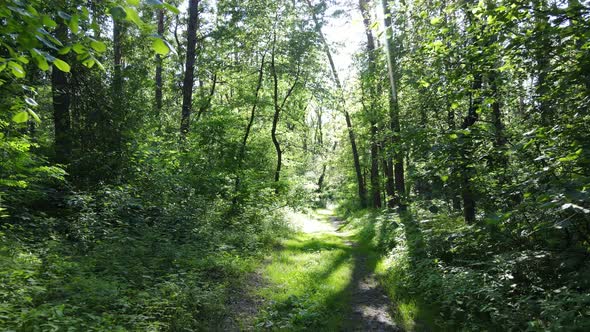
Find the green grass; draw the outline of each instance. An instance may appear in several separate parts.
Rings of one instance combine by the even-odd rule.
[[[398,286],[399,270],[403,262],[398,259],[406,259],[406,252],[391,256],[391,250],[399,245],[398,241],[404,237],[400,234],[403,230],[402,222],[397,214],[384,215],[380,213],[365,211],[360,211],[347,218],[346,229],[350,231],[359,249],[367,256],[369,268],[374,271],[381,285],[391,300],[396,323],[406,331],[437,331],[441,329],[436,323],[438,310],[427,303],[417,294],[405,291]]]
[[[401,275],[397,269],[403,265],[407,253],[397,256],[388,255],[397,244],[393,239],[403,238],[397,233],[403,230],[399,218],[364,211],[349,218],[340,228],[338,234],[329,231],[329,218],[333,212],[326,210],[318,210],[311,216],[296,214],[290,217],[294,223],[301,225],[308,233],[300,232],[282,241],[279,249],[274,252],[269,264],[265,267],[263,272],[270,284],[256,292],[268,302],[257,319],[257,328],[278,329],[291,331],[306,330],[336,331],[349,330],[354,322],[349,321],[350,307],[350,290],[356,255],[362,255],[366,258],[365,262],[367,271],[374,271],[380,283],[392,301],[395,322],[406,331],[424,331],[439,330],[435,323],[438,311],[423,301],[419,296],[400,288],[397,278]],[[354,246],[349,246],[347,242],[354,242]]]
[[[269,286],[258,291],[261,296],[267,300],[269,304],[262,312],[258,320],[258,327],[273,329],[301,330],[320,329],[324,331],[333,331],[342,330],[347,323],[346,319],[349,309],[349,296],[348,288],[350,284],[353,265],[352,248],[345,243],[345,238],[332,233],[319,232],[315,233],[299,233],[281,242],[281,249],[276,251],[273,255],[271,263],[265,267],[264,273],[269,282]]]

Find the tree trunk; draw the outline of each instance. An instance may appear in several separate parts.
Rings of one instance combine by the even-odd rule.
[[[371,126],[371,146],[370,150],[371,162],[371,170],[370,174],[371,188],[372,203],[372,207],[377,208],[381,208],[381,195],[380,188],[379,165],[379,148],[378,143],[374,142],[376,139],[378,132],[377,126]]]
[[[242,140],[238,156],[238,167],[237,171],[238,173],[242,170],[240,170],[246,150],[247,143],[251,130],[255,117],[259,96],[260,91],[262,87],[263,81],[263,73],[265,62],[266,53],[264,53],[262,57],[259,72],[257,83],[255,90],[254,100],[252,106],[248,123]],[[234,191],[236,195],[238,194],[241,181],[240,175],[237,175],[235,182]],[[234,204],[237,202],[234,198]]]
[[[197,122],[201,117],[204,113],[205,113],[210,109],[212,100],[215,93],[217,81],[217,75],[215,72],[212,77],[211,88],[210,86],[209,94],[205,97],[205,101],[203,102],[199,108],[199,110],[197,116]]]
[[[359,5],[363,20],[367,42],[367,46],[369,74],[369,92],[370,104],[368,114],[369,112],[369,122],[371,127],[370,132],[371,145],[370,149],[371,163],[371,167],[370,178],[371,186],[372,206],[375,208],[381,208],[381,197],[380,188],[378,151],[379,149],[377,139],[378,134],[376,110],[376,105],[375,105],[377,96],[375,90],[376,63],[375,48],[375,42],[372,34],[369,7],[369,0],[359,0]]]
[[[188,10],[189,14],[187,33],[187,45],[184,77],[182,93],[183,95],[181,121],[180,132],[182,137],[185,137],[188,133],[190,126],[190,119],[192,108],[193,87],[194,81],[194,73],[196,57],[196,51],[197,31],[199,24],[199,0],[189,0]]]
[[[350,115],[345,109],[344,113],[347,126],[347,130],[349,135],[349,139],[351,144],[351,148],[353,155],[354,164],[355,170],[357,177],[358,191],[361,207],[367,207],[367,191],[362,170],[360,163],[360,159],[356,142],[355,134],[352,125]]]
[[[327,167],[328,166],[324,163],[322,167],[322,171],[317,183],[317,192],[320,193],[323,191],[323,187],[326,171]]]
[[[104,152],[113,156],[107,160],[108,167],[104,168],[109,170],[107,174],[102,174],[102,176],[107,176],[113,178],[118,178],[123,156],[123,140],[122,133],[125,128],[126,118],[125,110],[126,111],[124,94],[123,69],[123,38],[125,34],[125,22],[120,19],[113,19],[113,48],[114,52],[113,61],[114,66],[112,87],[113,102],[111,106],[111,114],[108,114],[101,119],[102,132],[104,143]]]
[[[386,203],[388,208],[394,208],[396,204],[395,190],[394,175],[393,161],[391,157],[385,156],[383,162],[383,170],[385,174],[386,178],[386,182],[385,187],[387,196]]]
[[[473,176],[473,166],[471,163],[473,146],[471,137],[463,136],[463,139],[466,140],[463,145],[461,154],[462,160],[461,174],[462,182],[462,189],[461,194],[463,202],[463,209],[465,222],[468,224],[474,223],[476,219],[476,208],[475,191],[471,179]],[[461,129],[469,129],[479,119],[478,110],[481,104],[481,96],[473,96],[474,93],[478,93],[482,87],[482,76],[480,73],[476,73],[474,79],[471,95],[471,101],[467,116],[465,117]]]
[[[55,137],[55,159],[57,163],[63,164],[67,164],[71,161],[72,145],[71,139],[70,98],[66,73],[53,66],[51,74],[52,93],[53,101],[53,110]],[[65,41],[67,38],[67,28],[61,20],[56,30],[56,36],[58,40]],[[62,55],[57,57],[63,58]]]
[[[120,108],[123,97],[122,96],[123,81],[122,72],[122,68],[123,64],[122,59],[123,52],[122,47],[122,40],[124,32],[123,22],[118,19],[113,19],[113,44],[114,52],[113,63],[114,67],[113,78],[113,87],[112,85],[114,100],[114,108]],[[117,117],[122,114],[117,113]]]
[[[392,144],[394,149],[393,160],[393,164],[388,165],[394,170],[395,181],[388,179],[388,181],[395,182],[397,192],[399,199],[400,209],[404,210],[405,198],[405,187],[404,164],[403,152],[401,150],[401,131],[399,115],[399,109],[397,83],[399,72],[397,65],[397,59],[394,45],[392,21],[393,13],[386,0],[382,0],[384,15],[384,20],[386,32],[386,46],[387,54],[388,74],[390,82],[389,107],[390,127],[392,133]],[[395,203],[392,199],[391,204]]]
[[[498,75],[495,71],[498,69],[494,69],[488,76],[490,84],[493,99],[492,106],[492,121],[494,128],[494,146],[498,149],[503,149],[507,143],[506,138],[504,134],[504,125],[502,120],[501,103],[500,98],[501,98],[500,94],[498,90],[498,83],[501,83]],[[501,166],[506,166],[506,161],[505,159],[500,162]]]
[[[271,72],[273,79],[273,101],[274,111],[271,134],[272,141],[274,145],[276,151],[277,161],[275,173],[274,178],[275,183],[278,184],[280,177],[280,173],[282,165],[282,151],[276,133],[279,120],[280,116],[280,108],[278,100],[278,77],[276,72],[275,61],[276,31],[273,37],[273,44],[271,58]],[[278,185],[275,189],[275,193],[279,193]]]
[[[160,54],[156,54],[156,61],[155,84],[155,96],[156,118],[159,125],[161,124],[161,115],[163,95],[162,88],[162,73],[163,69],[162,64],[162,58]],[[157,32],[160,37],[163,37],[164,33],[164,9],[157,9]]]
[[[552,126],[554,115],[548,100],[548,93],[552,82],[546,82],[550,64],[549,53],[546,51],[551,49],[551,43],[548,30],[550,25],[547,13],[547,5],[546,0],[534,0],[533,4],[535,28],[538,32],[538,36],[535,49],[533,52],[536,63],[535,67],[537,76],[537,81],[535,87],[536,99],[538,103],[537,108],[540,114],[541,124],[546,127]]]
[[[319,22],[313,8],[310,0],[307,0],[307,4],[312,12],[312,16],[314,21],[316,30],[323,44],[326,53],[336,86],[340,95],[340,107],[344,115],[353,157],[353,160],[357,182],[358,194],[360,203],[363,208],[367,206],[367,192],[360,164],[360,159],[356,143],[356,138],[350,115],[346,108],[346,103],[343,94],[343,88],[337,72],[329,46],[321,30]]]

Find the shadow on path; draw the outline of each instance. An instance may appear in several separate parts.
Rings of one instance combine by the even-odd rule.
[[[347,291],[350,292],[350,299],[351,313],[349,320],[350,331],[403,331],[396,324],[392,318],[391,302],[385,292],[379,284],[374,273],[376,266],[376,259],[371,259],[367,253],[355,243],[347,240],[345,243],[353,248],[353,269],[351,282]],[[335,228],[338,233],[344,225],[342,220],[334,216],[330,216],[329,219],[331,223]]]

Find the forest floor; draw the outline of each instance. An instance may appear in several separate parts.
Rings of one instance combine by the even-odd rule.
[[[377,257],[368,243],[364,243],[354,230],[347,229],[341,220],[333,215],[332,210],[322,209],[311,214],[289,213],[290,222],[301,231],[284,240],[247,284],[248,290],[244,295],[247,300],[236,300],[238,310],[243,312],[239,330],[259,329],[280,330],[362,331],[402,331],[392,317],[389,299],[378,283],[374,272],[377,262]]]

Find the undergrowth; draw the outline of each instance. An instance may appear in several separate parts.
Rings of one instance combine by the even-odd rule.
[[[460,220],[444,214],[433,216],[423,212],[400,219],[399,215],[364,211],[348,215],[349,222],[363,228],[361,232],[382,255],[376,271],[382,284],[386,289],[396,309],[395,319],[408,331],[434,330],[439,331],[521,331],[586,331],[590,329],[590,290],[587,279],[589,267],[582,257],[577,258],[570,253],[553,250],[532,249],[530,244],[520,245],[492,232],[484,225],[466,225]]]
[[[328,233],[299,233],[282,241],[280,249],[275,252],[270,263],[266,266],[264,271],[269,281],[269,286],[258,290],[259,295],[266,299],[267,304],[259,314],[255,328],[263,330],[318,331],[335,331],[342,330],[347,324],[344,318],[348,312],[349,295],[348,288],[351,281],[352,261],[351,247],[345,244],[341,237]]]
[[[225,304],[232,289],[240,287],[243,278],[259,264],[260,258],[275,244],[275,239],[287,233],[280,213],[242,205],[239,212],[218,201],[198,201],[198,196],[183,206],[173,203],[159,206],[136,194],[133,187],[106,187],[99,192],[69,195],[64,199],[65,205],[53,216],[49,213],[39,213],[32,209],[14,215],[0,235],[0,330],[31,331],[186,331],[223,329],[228,312]]]

